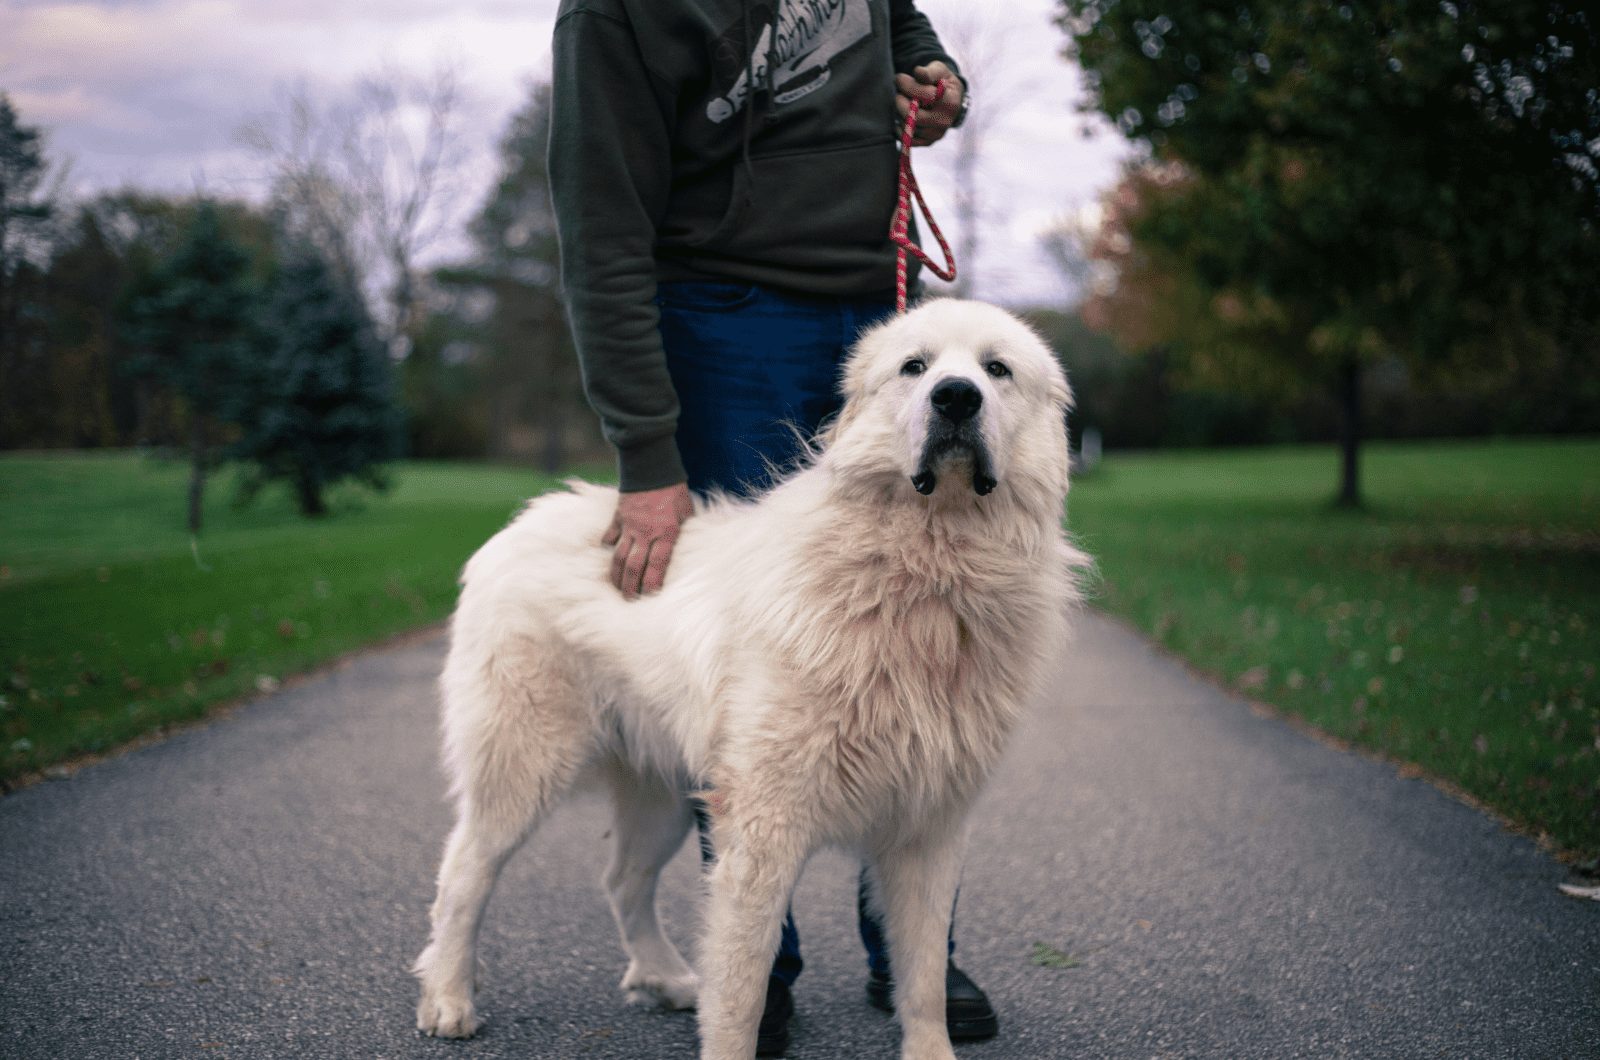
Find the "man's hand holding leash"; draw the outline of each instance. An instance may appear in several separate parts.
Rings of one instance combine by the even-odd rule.
[[[916,98],[921,105],[913,141],[913,146],[928,146],[938,141],[951,128],[959,124],[964,110],[963,83],[943,61],[935,61],[927,65],[914,68],[914,75],[897,74],[895,78],[897,111],[902,121],[907,118],[911,99]],[[934,86],[941,81],[949,81],[943,99],[936,99]]]

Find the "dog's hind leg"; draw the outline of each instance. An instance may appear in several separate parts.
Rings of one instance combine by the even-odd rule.
[[[657,915],[656,891],[659,874],[682,844],[693,820],[687,797],[657,778],[641,776],[619,761],[606,770],[615,810],[614,850],[604,883],[630,964],[620,985],[630,1003],[687,1009],[694,1006],[698,983],[691,968],[664,932]]]
[[[456,782],[457,821],[447,842],[439,874],[437,895],[431,910],[432,936],[412,969],[422,983],[416,1023],[420,1033],[442,1037],[469,1037],[479,1025],[474,1003],[477,940],[483,913],[504,863],[542,817],[569,788],[589,755],[591,737],[569,680],[549,667],[519,666],[491,658],[483,666],[446,672],[446,758]]]
[[[894,1003],[902,1028],[902,1060],[954,1060],[946,1022],[945,979],[950,923],[960,871],[962,847],[960,829],[949,828],[881,853],[874,859],[872,876],[887,930],[895,988]]]

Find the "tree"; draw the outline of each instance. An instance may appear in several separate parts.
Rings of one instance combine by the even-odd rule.
[[[140,370],[145,365],[133,331],[121,324],[133,317],[132,304],[149,286],[159,265],[174,253],[194,219],[195,202],[126,189],[102,194],[79,205],[73,236],[63,243],[51,267],[52,315],[65,326],[78,319],[105,344],[103,377],[110,392],[107,401],[118,445],[180,446],[185,438],[178,400],[160,379]],[[237,204],[217,204],[225,224],[258,255],[269,246],[265,218]],[[76,276],[66,270],[68,263],[77,263]]]
[[[1149,294],[1163,294],[1168,322],[1151,336],[1199,372],[1243,386],[1286,376],[1333,392],[1341,412],[1341,504],[1358,504],[1363,370],[1378,359],[1395,358],[1438,378],[1477,374],[1512,380],[1527,363],[1589,358],[1600,306],[1593,277],[1599,273],[1600,160],[1600,30],[1585,9],[1559,1],[1334,3],[1329,0],[1242,0],[1225,8],[1200,0],[1065,0],[1062,23],[1091,86],[1088,104],[1145,145],[1156,170],[1132,178],[1134,204],[1121,214],[1130,246],[1124,256]]]
[[[50,225],[55,211],[56,188],[51,186],[41,129],[23,124],[8,96],[0,92],[0,425],[0,443],[28,436],[47,404],[49,367],[42,341],[43,322],[35,311],[49,248]]]
[[[958,275],[950,294],[955,297],[977,297],[982,232],[1006,209],[1007,197],[1003,191],[985,198],[985,186],[993,193],[1001,176],[985,166],[995,132],[1002,127],[1024,94],[1025,86],[1015,66],[1016,23],[1014,16],[1004,9],[972,4],[939,14],[939,36],[959,63],[964,80],[972,86],[978,100],[960,127],[949,132],[936,151],[918,155],[917,165],[930,164],[943,174],[952,192],[955,245]]]
[[[499,177],[469,228],[475,250],[471,262],[441,271],[440,278],[450,286],[486,293],[489,309],[479,328],[478,348],[486,386],[489,456],[503,458],[512,455],[519,426],[530,421],[538,430],[538,464],[545,470],[556,473],[568,463],[567,441],[572,423],[591,422],[586,412],[576,358],[561,299],[556,224],[547,171],[550,88],[548,82],[534,82],[524,105],[512,116],[499,145]]]
[[[214,202],[200,201],[178,247],[137,283],[130,305],[130,336],[140,350],[138,371],[165,383],[183,400],[191,468],[187,510],[188,527],[193,534],[201,530],[204,483],[207,471],[215,464],[224,423],[235,416],[245,396],[244,383],[252,356],[255,287],[248,250],[225,228],[222,213]]]
[[[568,334],[558,288],[559,264],[555,217],[546,161],[550,127],[550,85],[535,81],[523,106],[512,116],[499,144],[500,176],[470,229],[478,254],[478,268],[495,296],[491,324],[491,442],[503,446],[516,409],[507,398],[519,392],[527,396],[544,431],[540,464],[545,471],[558,472],[564,463],[563,429],[570,393],[577,389],[576,356]],[[515,385],[519,378],[533,381],[533,387]]]
[[[401,418],[395,402],[387,353],[377,339],[361,298],[313,248],[301,243],[285,251],[263,308],[263,355],[251,372],[250,399],[240,413],[241,437],[230,452],[253,466],[244,483],[247,497],[272,480],[288,480],[303,514],[316,517],[326,512],[325,490],[344,479],[354,479],[380,491],[388,487],[382,464],[400,456]]]
[[[456,71],[445,64],[425,79],[389,67],[361,77],[348,97],[325,106],[314,101],[303,85],[286,92],[279,113],[254,119],[240,130],[239,140],[262,160],[280,220],[297,238],[313,244],[347,284],[364,293],[379,336],[396,358],[408,352],[417,309],[417,257],[442,236],[452,218],[442,205],[452,200],[463,161],[457,128],[461,97]]]
[[[79,447],[115,444],[117,432],[112,411],[113,375],[119,343],[117,304],[126,273],[122,262],[93,213],[79,211],[55,251],[43,279],[40,304],[47,361],[48,391],[53,399],[38,411],[40,433],[33,442]]]
[[[450,459],[481,459],[489,449],[488,405],[481,322],[465,308],[478,290],[431,278],[421,287],[424,312],[410,353],[398,366],[403,404],[406,411],[406,449],[411,456]]]
[[[9,315],[15,304],[9,293],[11,282],[19,269],[30,263],[39,264],[43,253],[39,243],[43,227],[53,213],[52,195],[46,185],[48,165],[44,156],[42,133],[38,127],[23,125],[7,94],[0,93],[0,350],[4,350],[7,336],[14,334],[14,319]]]

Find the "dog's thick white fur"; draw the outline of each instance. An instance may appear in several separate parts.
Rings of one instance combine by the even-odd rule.
[[[587,485],[537,499],[467,563],[443,678],[444,755],[458,809],[439,875],[430,942],[418,960],[420,1031],[453,1038],[474,1033],[475,946],[482,914],[501,867],[533,826],[585,775],[603,775],[615,799],[614,855],[604,881],[630,962],[621,985],[629,1000],[686,1008],[697,1003],[697,977],[663,932],[654,907],[657,875],[691,829],[691,790],[710,806],[717,860],[711,875],[698,1002],[704,1058],[750,1058],[784,909],[806,858],[822,844],[842,845],[866,861],[887,927],[905,1058],[948,1060],[944,991],[945,943],[961,861],[964,817],[1049,661],[1063,642],[1076,569],[1085,563],[1061,530],[1069,467],[1063,417],[1071,394],[1054,357],[1026,326],[1002,310],[978,303],[941,299],[863,335],[845,371],[845,407],[805,467],[754,501],[711,499],[685,524],[661,592],[628,602],[607,581],[611,550],[600,543],[615,508],[615,491]],[[935,406],[959,390],[971,416],[959,424]]]

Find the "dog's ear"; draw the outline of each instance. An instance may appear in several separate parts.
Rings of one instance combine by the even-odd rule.
[[[1048,394],[1051,401],[1065,413],[1075,408],[1075,397],[1064,370],[1058,365],[1055,371],[1051,373],[1048,386]]]
[[[897,317],[872,326],[859,335],[846,360],[839,384],[843,404],[839,412],[817,433],[817,442],[822,449],[831,446],[839,436],[858,416],[864,402],[869,366],[878,355],[877,348],[881,335]]]
[[[1014,326],[1019,327],[1025,338],[1023,342],[1033,347],[1032,356],[1037,358],[1039,363],[1045,366],[1047,374],[1046,391],[1048,400],[1064,414],[1075,408],[1074,394],[1067,377],[1065,366],[1053,347],[1031,323],[1007,313]]]
[[[860,402],[857,398],[847,397],[844,404],[838,413],[824,423],[815,436],[815,445],[820,449],[830,448],[838,436],[856,417]]]

